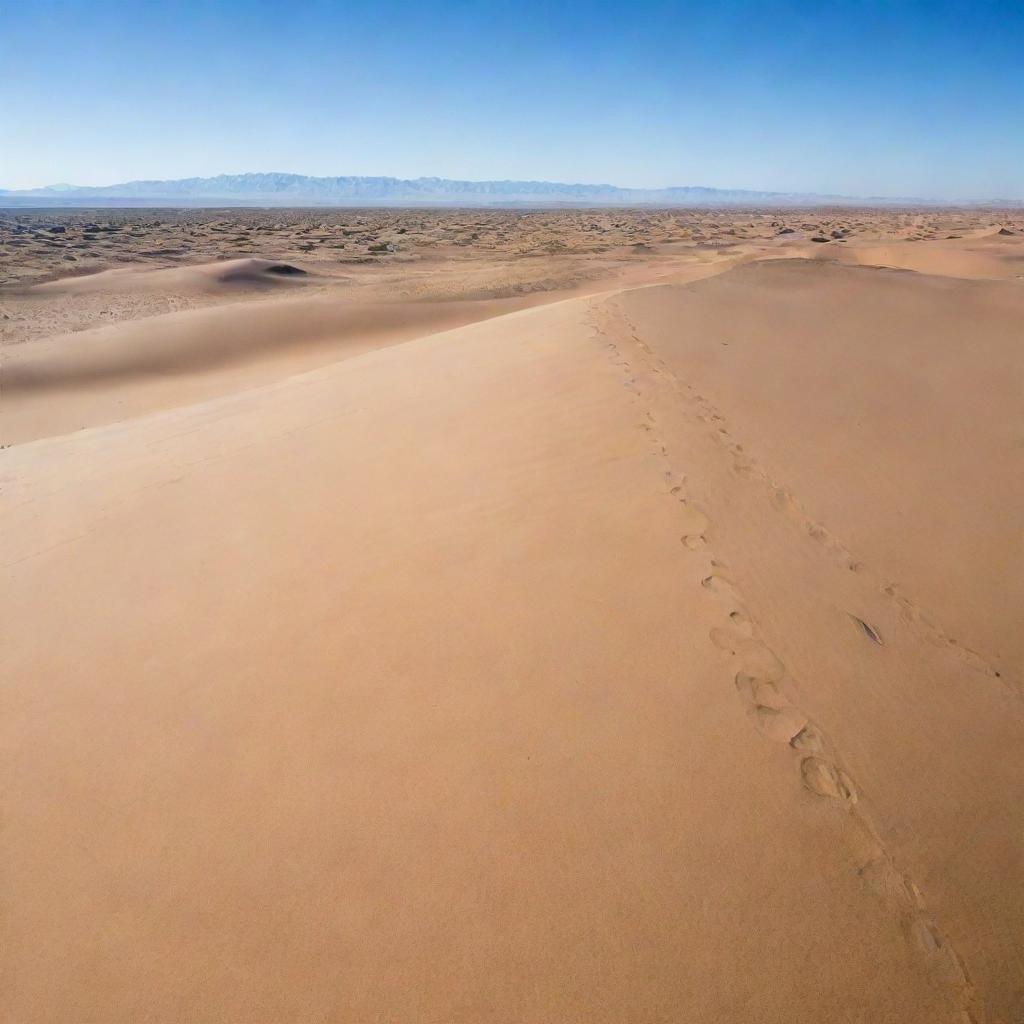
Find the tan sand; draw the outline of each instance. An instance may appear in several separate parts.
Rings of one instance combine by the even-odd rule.
[[[1024,1011],[1024,707],[1021,688],[1021,285],[847,265],[807,242],[766,239],[710,261],[700,252],[653,254],[611,269],[621,284],[538,305],[475,317],[462,300],[399,303],[394,282],[255,296],[68,334],[13,344],[20,441],[0,453],[4,783],[2,991],[15,1021],[379,1021],[1017,1022]],[[145,344],[164,359],[191,350],[184,371],[150,380],[132,361]],[[290,318],[318,368],[294,376],[281,328]],[[95,426],[71,432],[64,403],[79,393]],[[67,382],[74,365],[102,368],[87,385]],[[361,300],[391,294],[395,321]],[[226,333],[234,340],[214,359],[201,354]],[[24,386],[28,367],[45,368],[44,385]],[[264,323],[269,342],[240,345]],[[354,309],[325,312],[351,292]]]
[[[367,351],[459,325],[475,322],[533,304],[529,297],[438,302],[367,302],[321,294],[283,297],[272,303],[255,300],[191,309],[148,317],[142,330],[138,321],[130,320],[15,346],[8,351],[3,373],[4,401],[0,414],[0,434],[7,443],[17,443],[107,423],[260,385]]]

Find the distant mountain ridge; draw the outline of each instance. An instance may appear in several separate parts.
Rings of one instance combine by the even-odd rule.
[[[937,201],[724,189],[699,186],[679,186],[660,189],[634,189],[605,184],[564,183],[540,181],[470,181],[428,177],[412,179],[359,176],[317,177],[286,173],[249,173],[166,180],[139,180],[104,186],[53,185],[29,190],[0,190],[0,206],[63,205],[132,205],[205,206],[209,205],[316,206],[383,205],[535,206],[576,205],[760,206],[871,205],[946,205]]]

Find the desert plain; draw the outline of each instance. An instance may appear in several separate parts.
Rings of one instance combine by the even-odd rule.
[[[1024,210],[834,208],[763,210],[0,210],[0,566],[2,973],[4,1020],[20,1022],[353,1022],[1021,1024],[1024,994]]]

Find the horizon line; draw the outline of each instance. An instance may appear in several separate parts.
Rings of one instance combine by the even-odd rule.
[[[650,186],[619,185],[608,182],[565,181],[540,178],[455,178],[422,174],[412,178],[386,174],[350,174],[320,175],[289,171],[263,171],[220,172],[212,175],[190,175],[168,178],[133,178],[102,185],[82,185],[65,182],[19,188],[0,187],[0,196],[15,198],[58,198],[63,193],[80,193],[108,193],[95,198],[172,200],[180,197],[156,194],[149,196],[119,195],[112,191],[122,187],[212,181],[235,178],[290,178],[314,181],[382,181],[400,183],[444,183],[474,185],[512,185],[562,187],[567,189],[610,190],[635,193],[692,192],[731,193],[756,197],[785,197],[828,201],[821,205],[837,205],[836,201],[901,203],[909,205],[985,206],[1016,205],[1024,203],[1024,199],[1004,196],[992,197],[953,198],[945,196],[856,195],[834,192],[788,190],[702,185],[672,185]],[[260,193],[247,196],[243,193],[229,194],[204,193],[190,197],[196,199],[227,199],[260,198]],[[342,205],[323,203],[317,205]]]

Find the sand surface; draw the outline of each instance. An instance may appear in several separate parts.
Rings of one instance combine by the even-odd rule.
[[[85,213],[7,217],[4,255],[0,494],[3,952],[0,979],[7,1019],[20,1022],[764,1022],[1019,1023],[1024,1017],[1024,536],[1024,279],[1024,218],[1003,212],[775,212],[120,212],[90,275],[65,276],[45,239],[91,235]],[[368,263],[342,264],[329,245],[395,242]],[[283,242],[244,254],[223,241],[263,231]]]

